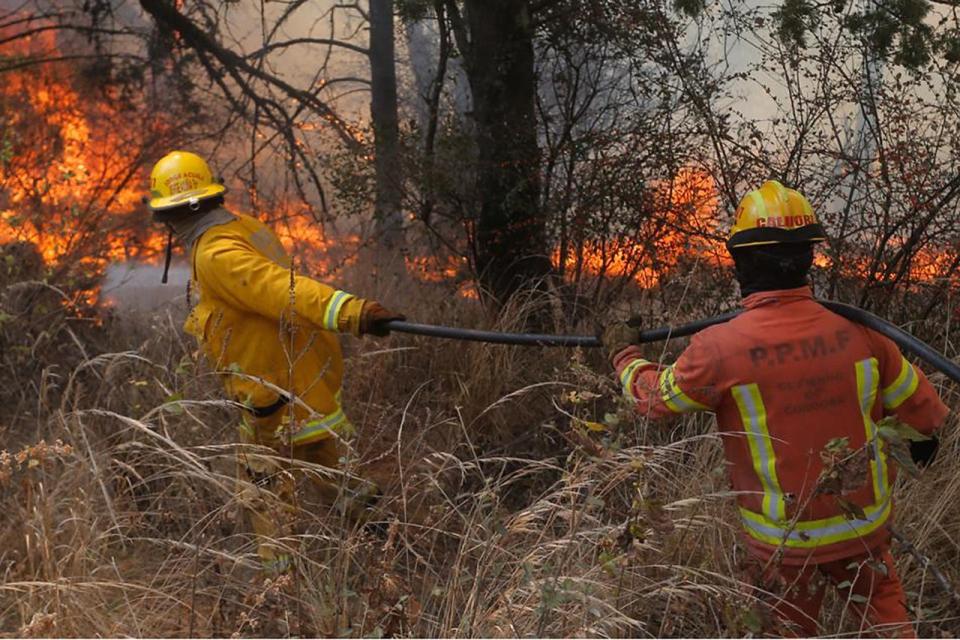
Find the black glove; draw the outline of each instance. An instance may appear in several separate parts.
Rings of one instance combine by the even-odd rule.
[[[919,467],[923,468],[929,465],[934,459],[938,450],[939,444],[939,439],[935,436],[931,436],[930,439],[921,441],[910,441],[909,445],[911,458]]]

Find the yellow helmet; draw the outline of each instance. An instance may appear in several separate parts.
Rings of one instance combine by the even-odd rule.
[[[809,201],[797,191],[786,188],[779,182],[771,180],[766,182],[758,189],[750,192],[743,197],[736,211],[734,224],[727,242],[728,249],[785,243],[818,242],[826,240],[826,235],[815,214]]]
[[[221,195],[226,192],[226,188],[215,180],[207,162],[198,155],[184,151],[172,151],[162,158],[154,165],[150,177],[150,198],[147,205],[155,212],[162,211],[186,205],[194,205],[200,201]]]

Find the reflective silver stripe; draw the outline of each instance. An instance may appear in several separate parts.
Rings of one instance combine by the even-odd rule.
[[[622,390],[624,396],[631,398],[635,397],[632,391],[633,382],[637,373],[642,366],[650,364],[649,362],[643,359],[634,360],[624,368],[620,375]]]
[[[812,548],[865,536],[880,527],[890,515],[891,499],[889,495],[884,501],[877,505],[872,505],[864,509],[865,519],[850,520],[843,516],[838,516],[816,521],[800,522],[791,528],[778,526],[761,515],[742,508],[740,510],[743,524],[752,537],[772,545],[783,544],[788,547]]]
[[[324,316],[323,328],[332,331],[336,331],[338,327],[339,314],[345,302],[354,296],[343,291],[337,290],[328,302]]]
[[[754,468],[761,482],[764,492],[762,504],[765,516],[773,523],[786,521],[785,499],[776,472],[776,459],[772,439],[768,431],[766,410],[763,404],[758,385],[754,384],[736,386],[731,390],[740,411],[741,417],[747,436]]]
[[[877,400],[877,390],[880,385],[880,366],[875,357],[857,362],[857,392],[860,396],[860,411],[863,415],[863,423],[866,440],[872,453],[870,464],[870,478],[873,482],[873,491],[874,499],[878,502],[882,501],[890,492],[887,480],[887,457],[872,415],[874,404]]]
[[[875,503],[863,509],[865,519],[851,519],[844,515],[840,515],[813,521],[801,521],[787,527],[770,518],[765,508],[764,513],[756,513],[744,508],[740,509],[741,517],[749,535],[768,544],[802,548],[812,548],[865,536],[879,528],[889,517],[891,510],[891,494],[888,475],[886,456],[871,415],[877,397],[880,378],[878,360],[871,358],[856,362],[855,367],[857,388],[867,444],[872,452],[870,464]],[[741,408],[748,407],[748,403],[744,402]]]
[[[902,357],[901,371],[900,372],[892,385],[883,390],[883,397],[884,407],[888,409],[895,409],[901,405],[914,393],[919,381],[915,370],[912,364]]]
[[[709,410],[708,407],[698,402],[686,394],[676,382],[674,365],[669,365],[661,374],[659,378],[659,384],[662,401],[673,411],[677,413],[684,413]]]
[[[876,426],[872,418],[872,410],[876,400],[879,384],[879,365],[876,357],[856,362],[856,375],[860,405],[864,423],[866,441],[869,445],[872,452],[870,464],[875,499],[879,504],[889,493],[887,465],[882,443]]]

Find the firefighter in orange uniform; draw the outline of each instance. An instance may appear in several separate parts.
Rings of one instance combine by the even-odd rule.
[[[258,551],[266,572],[285,572],[291,564],[290,549],[280,538],[287,532],[283,522],[291,518],[295,479],[284,457],[332,468],[339,467],[339,439],[353,430],[340,402],[343,362],[337,333],[387,335],[386,321],[403,318],[380,305],[291,272],[291,261],[274,233],[257,219],[223,209],[225,187],[215,180],[206,161],[191,152],[173,151],[157,162],[152,171],[149,205],[156,220],[165,223],[191,257],[193,289],[200,297],[186,320],[185,330],[199,340],[209,362],[222,377],[228,396],[246,408],[238,434],[243,444],[269,446],[277,455],[256,455],[249,447],[237,454],[241,476],[241,500],[247,509],[258,538]],[[380,493],[374,483],[353,478],[346,481],[330,478],[324,480],[312,472],[309,476],[328,499],[338,498],[346,513],[360,516],[375,503]]]
[[[765,589],[779,593],[773,611],[786,629],[815,636],[825,583],[831,581],[860,616],[861,626],[872,622],[877,633],[912,636],[914,631],[906,610],[904,594],[890,555],[891,494],[896,471],[875,423],[890,414],[928,436],[941,426],[948,411],[922,372],[905,359],[890,339],[830,312],[814,300],[807,280],[815,244],[826,239],[809,202],[799,193],[770,180],[741,200],[727,245],[734,260],[745,311],[734,319],[696,334],[674,364],[664,367],[645,359],[638,345],[638,330],[621,323],[608,327],[602,340],[627,397],[634,399],[639,412],[655,420],[705,410],[716,414],[748,548],[761,563]],[[824,464],[820,452],[845,437],[852,459],[862,458],[861,476],[840,492],[818,483]],[[936,449],[936,439],[912,444],[911,453],[920,465],[929,462]]]

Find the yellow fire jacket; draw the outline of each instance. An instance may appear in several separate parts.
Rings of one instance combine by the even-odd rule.
[[[200,299],[186,320],[184,329],[199,340],[210,363],[222,375],[228,396],[252,410],[242,429],[255,441],[272,446],[283,440],[299,446],[331,436],[331,431],[342,433],[351,428],[339,403],[344,361],[335,331],[358,334],[363,300],[291,271],[291,261],[274,233],[261,222],[247,215],[238,215],[236,220],[207,229],[195,244],[191,253],[193,286]],[[296,400],[304,402],[313,412],[302,408]],[[283,405],[284,395],[295,400]]]

